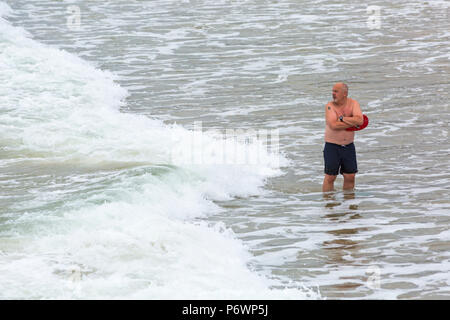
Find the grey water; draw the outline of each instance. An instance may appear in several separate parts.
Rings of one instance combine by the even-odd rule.
[[[193,128],[194,121],[201,121],[204,128],[233,129],[279,129],[280,152],[290,161],[279,176],[268,178],[260,195],[214,201],[222,210],[210,216],[195,218],[210,223],[223,222],[243,244],[252,257],[247,268],[276,281],[274,287],[288,288],[299,283],[316,290],[326,299],[450,299],[450,155],[449,139],[450,3],[446,1],[371,1],[370,6],[360,1],[228,0],[94,1],[69,1],[5,0],[14,11],[8,19],[12,25],[23,28],[37,41],[66,51],[118,76],[117,83],[130,93],[120,111]],[[323,160],[324,106],[331,98],[332,84],[344,80],[349,86],[349,96],[359,101],[363,111],[370,119],[369,126],[355,135],[359,171],[354,192],[342,193],[342,177],[337,178],[335,193],[327,197],[322,194]],[[45,177],[30,170],[22,180],[2,178],[2,206],[21,213],[22,191],[48,192]],[[110,182],[97,175],[90,191]],[[52,191],[71,192],[71,186],[60,184]],[[6,224],[9,217],[5,214],[0,223]],[[56,168],[48,167],[49,174],[55,174]],[[44,198],[38,205],[47,206]]]

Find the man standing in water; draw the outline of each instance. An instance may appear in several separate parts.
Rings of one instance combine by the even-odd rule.
[[[343,190],[353,190],[355,183],[355,176],[358,171],[357,168],[356,153],[354,143],[354,131],[346,131],[347,128],[363,124],[363,117],[359,103],[355,100],[348,97],[348,86],[344,83],[336,83],[332,89],[333,100],[327,103],[325,109],[326,126],[325,131],[325,146],[323,151],[325,167],[325,174],[322,191],[327,192],[334,190],[334,182],[339,172],[344,176]]]

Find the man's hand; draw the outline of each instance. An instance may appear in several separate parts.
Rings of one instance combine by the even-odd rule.
[[[358,115],[359,116],[347,117],[343,117],[343,122],[353,127],[359,126],[363,124],[363,117]]]
[[[352,127],[354,127],[362,125],[364,121],[363,119],[363,115],[358,102],[356,102],[353,106],[352,111],[353,117],[343,117],[343,122],[347,123],[348,124]]]

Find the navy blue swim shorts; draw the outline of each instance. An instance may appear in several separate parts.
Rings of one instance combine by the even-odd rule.
[[[339,171],[341,174],[345,173],[349,173],[349,174],[358,172],[357,166],[356,153],[354,143],[351,143],[347,145],[340,145],[326,142],[323,152],[324,156],[325,170],[324,169],[325,174],[332,175],[338,175]]]

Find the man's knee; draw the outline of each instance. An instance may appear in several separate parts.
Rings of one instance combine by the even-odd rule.
[[[344,178],[344,181],[347,182],[354,182],[355,180],[355,175],[357,174],[343,174]]]
[[[325,181],[329,182],[330,183],[334,182],[336,180],[337,176],[333,175],[331,175],[325,174]]]

